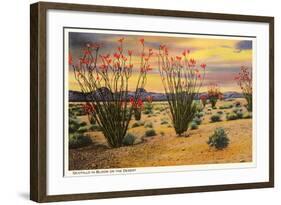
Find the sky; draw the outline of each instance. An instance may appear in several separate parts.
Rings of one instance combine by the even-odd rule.
[[[133,35],[93,33],[69,32],[69,51],[73,58],[73,62],[78,61],[79,57],[81,57],[83,49],[87,43],[94,43],[94,42],[102,44],[102,48],[100,50],[100,54],[112,54],[117,51],[118,44],[118,39],[124,38],[123,44],[124,50],[133,50],[132,61],[134,65],[133,70],[133,74],[130,80],[129,90],[134,90],[139,68],[139,56],[141,52],[141,46],[139,39],[143,38],[145,41],[145,49],[152,48],[155,53],[158,52],[159,45],[165,44],[169,49],[170,56],[180,56],[184,50],[188,49],[190,52],[189,56],[195,59],[199,65],[203,63],[207,65],[205,79],[200,92],[205,92],[211,83],[216,83],[222,92],[233,91],[240,92],[238,85],[234,79],[242,65],[252,68],[252,51],[253,43],[251,39],[247,38],[219,37],[221,36],[211,37],[206,36],[202,37],[189,35],[188,37],[162,36],[149,35],[149,32],[145,36],[141,35]],[[151,92],[164,92],[161,79],[158,70],[157,57],[153,56],[150,61],[152,69],[153,70],[149,72],[145,89]],[[72,68],[69,66],[69,90],[81,90],[74,78]]]

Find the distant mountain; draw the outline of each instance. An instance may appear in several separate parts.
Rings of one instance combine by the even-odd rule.
[[[69,101],[72,102],[77,102],[90,101],[92,98],[100,100],[106,99],[107,100],[111,100],[112,96],[111,92],[106,88],[104,87],[99,89],[99,90],[92,93],[88,93],[84,95],[82,92],[76,91],[69,91]],[[153,100],[154,101],[164,101],[168,100],[166,94],[162,93],[151,92],[147,92],[145,89],[141,89],[143,90],[140,90],[142,99],[146,99],[146,97],[151,96]],[[224,94],[223,92],[224,99],[240,98],[244,97],[242,93],[234,92],[225,92]],[[135,92],[128,92],[128,95],[127,100],[128,100],[135,95]],[[204,92],[206,93],[201,93],[195,96],[195,99],[200,99],[198,98],[202,95],[206,95],[208,93]]]

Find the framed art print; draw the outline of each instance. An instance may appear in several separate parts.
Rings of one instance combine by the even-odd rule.
[[[39,2],[31,5],[31,56],[31,154],[31,179],[30,188],[32,201],[43,202],[183,193],[273,187],[274,181],[274,17],[238,15],[132,8]]]

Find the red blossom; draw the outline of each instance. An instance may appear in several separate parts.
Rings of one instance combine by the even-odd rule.
[[[69,53],[68,60],[68,64],[71,65],[73,64],[73,60],[72,55],[73,54]]]
[[[140,107],[144,106],[143,105],[143,102],[141,98],[139,98],[137,102],[137,106]]]
[[[88,49],[84,49],[83,54],[86,55],[90,55],[91,53],[92,52]]]
[[[149,103],[152,103],[153,99],[153,97],[151,96],[147,96],[146,98]]]
[[[117,48],[119,52],[122,52],[122,48],[120,47]]]
[[[168,55],[168,48],[166,47],[165,46],[164,51],[165,55]]]
[[[124,37],[119,39],[118,40],[119,43],[123,43],[124,39]]]
[[[117,59],[121,58],[120,57],[120,54],[116,53],[114,53],[114,57]]]
[[[132,56],[133,51],[132,50],[128,50],[128,55],[131,56]]]
[[[201,68],[205,69],[206,68],[206,64],[202,63],[204,64],[199,65],[201,66]]]
[[[140,41],[140,42],[144,47],[144,39],[142,38],[138,40]]]
[[[94,107],[91,103],[87,102],[87,103],[83,105],[83,109],[85,113],[90,114],[93,112],[94,112],[95,108]]]
[[[146,71],[151,71],[152,69],[150,63],[148,66],[147,64]]]
[[[122,59],[125,61],[127,61],[127,58],[124,56],[122,56]]]
[[[149,52],[149,56],[152,56],[153,55],[153,51],[150,47]]]
[[[196,61],[192,58],[190,58],[189,62],[191,66],[194,66],[196,63]]]
[[[208,98],[207,95],[201,95],[200,98],[200,100],[206,100]]]
[[[176,56],[176,59],[179,61],[181,61],[181,57],[180,56]]]
[[[90,62],[88,59],[84,58],[80,58],[80,64],[89,64]]]
[[[108,67],[104,64],[102,64],[101,66],[100,64],[100,69],[105,70],[107,70]]]
[[[96,49],[100,47],[100,44],[96,43],[91,43],[90,47]]]

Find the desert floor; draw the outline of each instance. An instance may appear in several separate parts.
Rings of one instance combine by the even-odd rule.
[[[117,148],[109,148],[101,132],[86,132],[92,138],[93,144],[85,147],[74,149],[69,149],[69,170],[103,169],[110,168],[119,168],[142,167],[160,166],[183,165],[213,164],[220,163],[240,163],[252,161],[252,119],[239,119],[230,121],[226,121],[225,117],[227,113],[231,112],[234,108],[224,109],[219,109],[219,106],[227,104],[233,104],[238,101],[245,105],[245,99],[236,99],[230,102],[220,101],[216,104],[218,109],[211,109],[209,105],[205,106],[203,120],[197,130],[188,130],[186,135],[182,137],[176,136],[169,117],[165,103],[155,103],[154,108],[154,114],[150,115],[143,115],[141,120],[144,124],[138,127],[131,128],[127,131],[137,136],[137,139],[134,145]],[[208,146],[207,142],[210,135],[214,132],[215,128],[223,127],[227,131],[230,142],[229,146],[222,150],[217,150]],[[157,135],[152,137],[145,137],[144,132],[150,128],[145,128],[145,123],[152,123]],[[217,112],[221,112],[222,122],[210,122],[210,117]],[[87,116],[80,116],[79,120],[84,121],[88,123]],[[131,125],[136,122],[132,120]],[[247,112],[243,106],[243,111]]]

